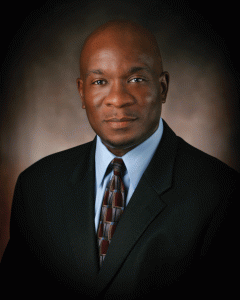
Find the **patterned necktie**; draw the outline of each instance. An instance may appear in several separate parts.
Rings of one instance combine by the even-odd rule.
[[[125,166],[123,160],[118,158],[116,158],[111,161],[113,168],[114,173],[111,179],[106,188],[105,193],[103,199],[99,225],[98,230],[99,251],[100,261],[100,266],[102,266],[107,251],[115,230],[118,222],[123,212],[125,204],[125,190],[121,175]]]

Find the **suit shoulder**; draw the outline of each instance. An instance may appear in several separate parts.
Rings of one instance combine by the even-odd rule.
[[[179,141],[179,154],[183,156],[188,160],[189,160],[190,158],[192,163],[196,163],[198,165],[203,163],[202,167],[207,166],[205,167],[209,166],[215,168],[216,168],[220,171],[222,169],[225,171],[232,172],[240,175],[238,172],[219,159],[191,145],[182,139],[183,138],[178,137]]]
[[[23,176],[31,176],[31,174],[38,172],[40,172],[47,169],[50,170],[56,167],[57,166],[63,165],[67,165],[69,166],[78,163],[82,163],[80,162],[86,160],[86,156],[89,154],[94,142],[92,141],[87,143],[70,148],[59,152],[54,153],[42,158],[31,165],[24,170],[20,175]]]
[[[224,186],[228,185],[232,185],[237,186],[240,181],[240,174],[235,170],[220,160],[208,154],[203,151],[196,148],[185,141],[182,138],[178,137],[179,141],[178,155],[178,159],[176,160],[179,170],[185,174],[189,180],[195,178],[200,181],[208,182],[213,185],[215,184],[219,185],[223,184]]]

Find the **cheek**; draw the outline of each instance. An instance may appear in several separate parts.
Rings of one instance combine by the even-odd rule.
[[[85,108],[88,120],[91,126],[93,127],[94,131],[99,131],[102,126],[102,122],[104,118],[103,112],[102,110],[102,106],[97,104],[93,101],[90,102],[92,103],[86,102]]]
[[[103,96],[98,91],[98,93],[95,91],[91,89],[87,90],[86,88],[85,93],[84,101],[86,109],[88,115],[91,116],[91,114],[95,114],[94,115],[98,113],[101,107]]]
[[[138,105],[141,106],[145,107],[147,106],[151,107],[155,105],[157,103],[159,95],[159,93],[155,85],[154,84],[150,84],[150,85],[141,86],[141,87],[136,89],[134,92],[138,101]]]
[[[84,93],[85,97],[85,104],[95,110],[97,110],[102,104],[104,98],[106,97],[107,93],[107,89],[105,88],[100,88],[93,86],[89,86],[91,87],[85,87]]]
[[[90,121],[95,123],[99,118],[100,116],[98,109],[95,107],[97,106],[86,104],[85,107],[88,118]]]
[[[145,115],[145,117],[152,119],[157,113],[158,115],[160,110],[161,112],[161,103],[159,95],[157,91],[158,90],[148,90],[143,93],[140,96],[141,101],[138,102],[138,103],[143,115]]]

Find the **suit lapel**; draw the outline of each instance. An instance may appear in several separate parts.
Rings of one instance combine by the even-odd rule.
[[[168,126],[164,121],[164,132],[160,143],[153,158],[141,179],[127,207],[120,220],[115,232],[102,267],[101,268],[97,280],[97,286],[98,292],[101,292],[108,284],[114,276],[128,255],[132,248],[151,222],[162,212],[167,205],[161,198],[162,195],[171,189],[172,183],[173,169],[177,148],[177,138],[173,131]]]
[[[71,191],[73,192],[69,196],[71,201],[67,201],[68,206],[66,208],[66,220],[71,244],[82,280],[85,284],[89,284],[96,276],[99,268],[97,242],[96,238],[94,221],[95,193],[94,194],[95,186],[95,139],[93,142],[88,144],[82,153],[79,153],[79,162],[70,179]]]

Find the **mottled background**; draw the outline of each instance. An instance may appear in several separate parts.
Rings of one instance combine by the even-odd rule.
[[[75,79],[79,76],[78,62],[81,45],[88,34],[102,23],[115,18],[128,18],[141,23],[156,34],[162,54],[164,67],[170,74],[170,88],[166,104],[164,104],[162,116],[176,133],[191,144],[223,161],[240,172],[239,153],[238,149],[239,143],[239,77],[235,44],[238,39],[237,6],[230,1],[221,5],[208,7],[208,1],[200,2],[194,7],[191,1],[103,1],[45,1],[26,4],[21,3],[15,4],[9,3],[2,13],[2,44],[3,62],[1,76],[0,137],[0,259],[9,237],[9,218],[14,187],[19,173],[42,157],[86,142],[94,138],[94,133],[88,123],[85,112],[81,107]]]

